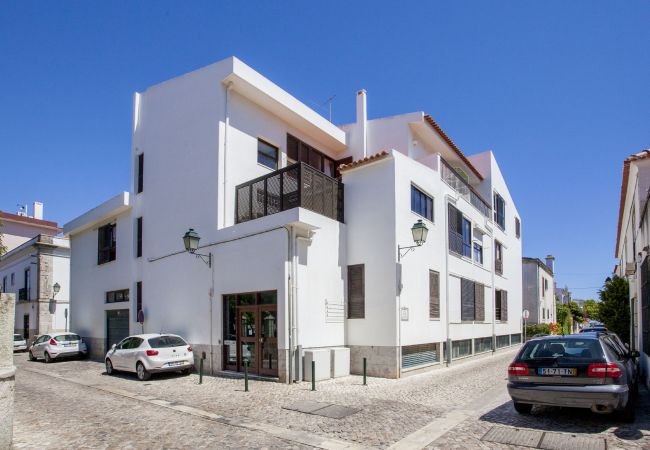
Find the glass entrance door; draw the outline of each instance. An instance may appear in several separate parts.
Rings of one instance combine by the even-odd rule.
[[[259,359],[257,354],[259,349],[257,344],[258,338],[258,313],[256,305],[251,307],[239,307],[239,322],[238,345],[239,351],[238,360],[239,370],[244,370],[245,361],[248,361],[248,368],[251,373],[259,373],[258,364]]]
[[[277,309],[275,305],[264,305],[259,307],[259,315],[260,344],[259,373],[265,375],[274,376],[278,376],[278,356],[277,333]]]

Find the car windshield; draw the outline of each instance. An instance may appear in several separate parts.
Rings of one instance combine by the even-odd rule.
[[[177,336],[173,336],[165,335],[167,336],[162,336],[148,339],[149,345],[153,348],[161,348],[178,347],[187,345],[187,343],[181,338]]]
[[[25,339],[20,335],[16,334],[15,334],[14,335],[14,341],[21,341]]]
[[[64,335],[59,335],[53,338],[58,342],[68,342],[79,341],[80,339],[79,335],[73,334],[68,334]]]
[[[521,354],[520,359],[523,361],[532,361],[553,358],[590,359],[603,359],[604,355],[598,339],[569,339],[557,338],[555,339],[540,339],[527,343]]]

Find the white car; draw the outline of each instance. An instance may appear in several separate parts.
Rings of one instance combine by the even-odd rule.
[[[29,349],[29,358],[32,362],[42,358],[47,363],[51,363],[54,359],[70,357],[80,357],[85,358],[88,354],[88,350],[86,345],[82,340],[79,335],[69,332],[56,332],[42,335],[36,339]]]
[[[110,375],[117,371],[135,372],[139,380],[144,381],[149,379],[152,373],[175,371],[180,371],[185,374],[189,374],[194,366],[193,348],[180,336],[169,334],[141,334],[127,337],[117,344],[113,345],[106,355],[105,359],[106,373]]]
[[[19,334],[14,334],[14,352],[19,351],[26,351],[27,349],[27,343],[24,337]]]

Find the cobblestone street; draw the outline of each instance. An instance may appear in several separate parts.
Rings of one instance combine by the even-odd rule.
[[[400,380],[370,378],[364,387],[360,377],[352,376],[318,383],[316,392],[311,392],[309,382],[289,386],[273,382],[250,380],[250,392],[244,392],[243,380],[204,376],[203,385],[198,385],[198,376],[162,375],[143,383],[130,374],[105,376],[102,364],[90,361],[65,361],[48,364],[29,362],[24,354],[16,355],[16,411],[14,448],[341,448],[531,448],[497,444],[480,440],[493,427],[501,427],[596,436],[607,441],[607,448],[650,448],[650,412],[648,396],[644,390],[636,424],[623,424],[611,417],[594,415],[588,411],[553,408],[535,408],[531,416],[521,416],[514,411],[506,391],[506,368],[515,353],[513,349]],[[285,409],[307,399],[355,408],[358,412],[340,419]]]

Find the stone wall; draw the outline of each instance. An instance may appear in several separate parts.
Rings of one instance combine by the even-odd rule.
[[[15,294],[0,294],[0,448],[5,449],[11,448],[12,444],[13,430],[14,400],[14,390],[15,368],[13,364],[13,342],[15,307]]]
[[[372,377],[393,378],[398,378],[398,347],[370,346],[349,346],[350,350],[350,368],[351,374],[361,375],[363,372],[363,357],[367,358],[367,375]]]

